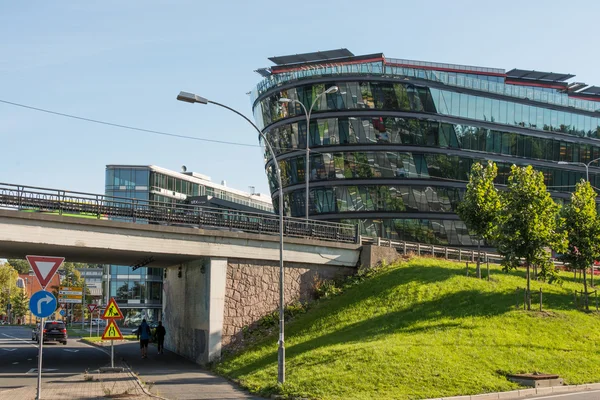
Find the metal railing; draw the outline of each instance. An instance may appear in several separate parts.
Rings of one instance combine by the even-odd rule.
[[[394,248],[399,252],[405,255],[412,253],[421,256],[425,255],[444,258],[448,260],[453,260],[469,262],[476,262],[478,256],[481,262],[487,262],[499,264],[503,257],[499,254],[482,251],[479,252],[475,249],[464,249],[438,245],[403,241],[395,241],[391,239],[366,237],[362,236],[360,239],[361,244],[368,244],[386,247],[390,247]]]
[[[0,183],[0,208],[17,210],[24,212],[37,212],[83,218],[90,218],[152,224],[264,234],[279,234],[279,216],[272,214],[245,212],[227,209],[204,207],[183,204],[175,205],[168,205],[159,202],[45,188]],[[359,243],[358,227],[354,225],[284,217],[284,235],[288,237],[296,237],[348,243]]]

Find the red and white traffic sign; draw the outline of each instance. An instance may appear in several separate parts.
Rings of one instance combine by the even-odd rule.
[[[27,255],[26,257],[38,281],[43,290],[46,287],[60,266],[61,266],[65,259],[64,257],[36,256]]]
[[[66,307],[66,303],[60,303],[60,308],[65,309]]]
[[[92,313],[96,310],[97,306],[96,304],[88,304],[87,309],[88,307],[89,312]]]

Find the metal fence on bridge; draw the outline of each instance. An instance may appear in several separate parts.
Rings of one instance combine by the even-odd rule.
[[[205,207],[183,204],[176,205],[144,200],[107,196],[103,195],[11,184],[0,183],[0,208],[18,210],[24,212],[36,212],[84,218],[107,219],[121,221],[207,229],[213,229],[263,234],[279,234],[279,216],[274,214],[244,212],[235,210]],[[288,237],[296,237],[348,243],[358,243],[360,239],[357,226],[353,225],[303,219],[284,217],[284,235]]]

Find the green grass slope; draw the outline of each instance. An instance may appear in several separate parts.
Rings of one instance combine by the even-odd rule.
[[[600,333],[599,314],[574,310],[573,291],[582,289],[582,285],[574,281],[572,274],[563,274],[562,285],[532,281],[532,291],[543,289],[544,312],[522,310],[522,290],[520,294],[521,309],[516,309],[517,298],[515,290],[526,286],[524,271],[503,273],[498,265],[492,268],[491,281],[465,276],[464,264],[424,258],[413,259],[386,267],[373,277],[347,289],[341,295],[317,302],[309,311],[286,325],[286,383],[281,387],[277,387],[277,337],[268,337],[240,353],[225,359],[214,367],[216,371],[239,382],[251,391],[263,394],[276,393],[320,399],[418,399],[512,390],[519,387],[505,378],[506,373],[542,372],[560,374],[568,385],[600,381]],[[540,309],[535,295],[532,308]]]

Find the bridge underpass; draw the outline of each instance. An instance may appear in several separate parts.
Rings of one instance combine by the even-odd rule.
[[[4,210],[0,210],[0,257],[21,258],[28,254],[63,256],[68,261],[126,265],[134,265],[143,260],[152,260],[147,266],[168,268],[163,284],[163,320],[168,333],[165,345],[170,350],[202,364],[219,357],[222,347],[239,339],[243,327],[250,324],[278,307],[279,253],[279,236],[272,235],[133,223]],[[284,245],[284,261],[286,270],[285,289],[286,302],[310,298],[315,277],[326,279],[354,273],[360,254],[360,245],[286,237]]]

